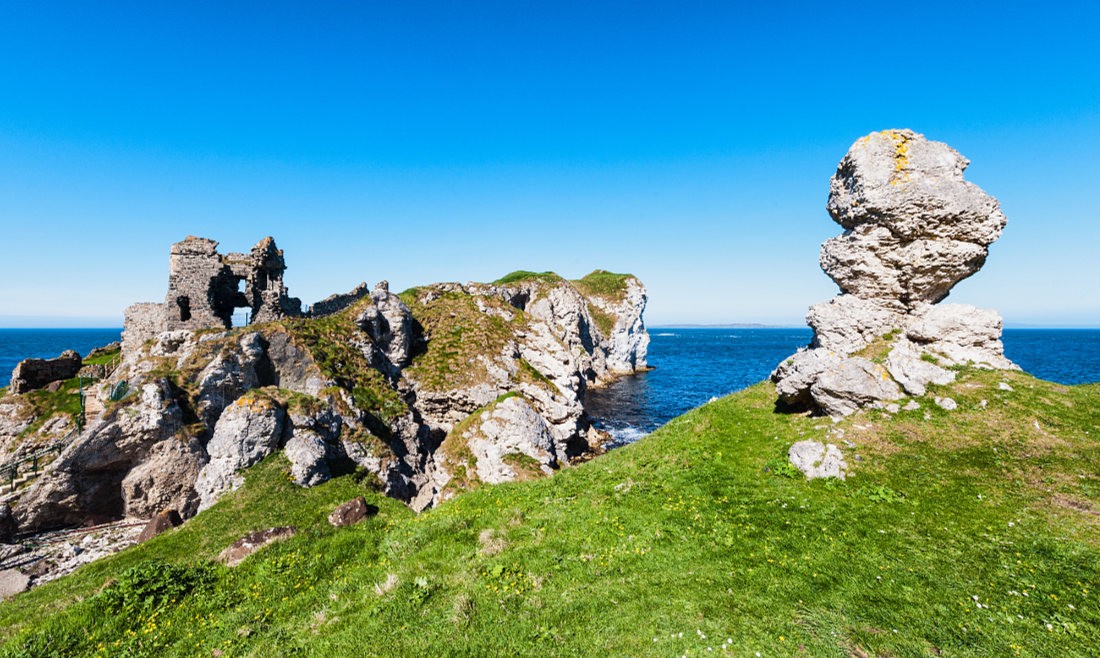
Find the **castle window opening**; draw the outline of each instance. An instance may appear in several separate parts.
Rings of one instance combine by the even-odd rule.
[[[191,319],[190,300],[188,296],[179,296],[176,301],[179,308],[180,316],[180,321],[187,321]]]

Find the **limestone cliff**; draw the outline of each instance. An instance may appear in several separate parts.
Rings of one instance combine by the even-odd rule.
[[[12,506],[22,531],[124,516],[149,517],[169,507],[189,516],[215,503],[221,494],[241,485],[240,471],[281,449],[290,463],[290,477],[308,487],[354,467],[369,471],[388,494],[420,509],[438,503],[462,488],[549,473],[598,452],[604,436],[592,428],[583,406],[584,390],[646,367],[645,289],[635,277],[598,271],[573,283],[552,274],[516,273],[492,284],[436,284],[393,295],[385,282],[326,300],[301,313],[281,284],[282,255],[268,238],[247,255],[218,256],[213,241],[191,238],[173,247],[169,299],[186,298],[186,303],[137,305],[128,312],[120,366],[94,390],[101,408],[40,478],[18,491]],[[252,307],[255,320],[245,328],[226,327],[227,310],[235,305]],[[238,298],[232,280],[248,282]],[[25,433],[26,423],[11,428]]]

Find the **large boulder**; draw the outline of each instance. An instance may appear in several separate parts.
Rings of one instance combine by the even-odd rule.
[[[806,479],[831,478],[846,479],[848,466],[840,450],[833,444],[824,444],[810,439],[794,443],[788,451],[788,459],[791,464],[805,475]]]
[[[206,447],[210,459],[198,475],[194,487],[200,499],[199,510],[206,509],[215,503],[223,492],[238,488],[243,482],[243,476],[238,472],[255,464],[279,448],[284,432],[285,412],[279,405],[267,397],[249,395],[239,398],[224,411],[218,421],[212,437]]]
[[[847,416],[863,407],[872,406],[902,398],[901,389],[882,366],[860,357],[842,359],[837,366],[825,370],[816,380],[810,389],[811,395],[817,406],[828,415],[836,417]]]
[[[823,267],[845,292],[911,308],[918,302],[934,303],[942,299],[954,284],[977,271],[984,262],[987,247],[998,238],[1007,221],[996,200],[962,176],[970,161],[946,144],[929,140],[910,130],[888,130],[867,135],[856,142],[841,161],[831,183],[827,209],[835,221],[849,231],[845,236],[827,242],[823,252]],[[846,262],[862,262],[870,265],[870,270],[838,266]],[[885,264],[885,271],[876,272],[875,263]]]
[[[547,421],[522,396],[509,396],[498,400],[474,414],[452,431],[442,445],[437,459],[440,467],[436,477],[436,486],[444,493],[456,478],[464,484],[476,482],[492,484],[552,474],[559,465],[553,434]]]
[[[333,466],[348,459],[340,438],[343,421],[342,417],[327,405],[317,407],[303,408],[289,411],[288,438],[284,446],[284,453],[291,465],[291,476],[298,485],[308,487],[323,483],[333,477]]]
[[[916,317],[906,328],[906,336],[939,358],[941,362],[950,365],[973,363],[997,369],[1012,369],[1017,367],[1004,356],[1004,348],[1000,338],[1002,330],[1002,319],[997,312],[987,309],[979,309],[969,305],[953,304],[941,304]]]
[[[863,348],[882,336],[888,333],[902,322],[899,314],[868,300],[848,294],[842,294],[828,301],[812,305],[807,315],[807,322],[814,330],[813,347],[820,347],[839,354],[851,354]]]
[[[356,324],[370,336],[373,345],[379,352],[378,356],[384,357],[379,364],[393,376],[402,368],[408,365],[416,349],[422,340],[418,327],[408,307],[395,295],[390,292],[387,281],[380,281],[370,294],[371,304],[367,305],[356,319]]]

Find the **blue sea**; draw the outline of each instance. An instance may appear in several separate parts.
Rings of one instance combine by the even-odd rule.
[[[53,358],[59,356],[64,350],[73,349],[84,357],[93,349],[121,340],[121,329],[82,329],[66,328],[44,329],[14,329],[0,328],[0,387],[6,387],[10,382],[12,372],[17,363],[26,358]]]
[[[649,361],[656,370],[623,379],[606,389],[590,391],[586,403],[597,425],[612,432],[619,442],[629,442],[692,408],[764,380],[780,361],[808,342],[812,332],[807,328],[652,328]],[[1100,329],[1006,329],[1003,338],[1007,356],[1036,377],[1064,384],[1076,384],[1100,381]],[[16,363],[26,357],[52,358],[69,348],[85,355],[93,348],[119,340],[120,329],[0,329],[0,386],[7,386]]]
[[[675,417],[716,397],[720,397],[766,379],[778,363],[809,342],[813,332],[807,328],[650,328],[649,362],[655,370],[619,380],[608,388],[590,391],[585,402],[597,426],[612,433],[617,444],[631,442]],[[1024,370],[1040,378],[1064,384],[1100,382],[1100,329],[1005,329],[1003,336],[1006,355]]]

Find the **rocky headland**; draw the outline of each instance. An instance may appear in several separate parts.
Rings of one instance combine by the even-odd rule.
[[[811,307],[806,320],[815,332],[811,344],[780,364],[772,375],[782,409],[818,411],[839,418],[868,406],[895,411],[925,395],[930,384],[944,385],[955,381],[954,367],[967,364],[994,369],[1016,369],[1005,356],[1001,339],[1002,319],[996,311],[957,304],[940,304],[955,284],[977,272],[985,262],[989,247],[999,236],[1007,221],[996,199],[963,178],[970,161],[944,143],[929,140],[910,130],[887,130],[863,136],[847,151],[831,181],[827,210],[845,232],[824,242],[821,249],[820,266],[838,285],[842,294]],[[936,399],[941,406],[953,406],[951,399]]]
[[[384,281],[370,289],[366,284],[303,309],[282,284],[285,260],[270,237],[245,254],[219,254],[215,241],[191,237],[172,246],[165,302],[136,304],[128,310],[116,367],[88,391],[86,422],[78,429],[71,414],[30,404],[31,388],[49,380],[54,369],[71,377],[73,354],[60,363],[22,365],[28,396],[12,390],[0,400],[0,463],[26,455],[43,445],[65,443],[38,476],[5,496],[14,528],[23,533],[130,518],[147,519],[174,509],[186,520],[244,482],[241,471],[280,450],[289,462],[289,476],[305,488],[358,468],[386,493],[420,511],[476,485],[545,476],[600,452],[607,436],[592,427],[583,405],[585,389],[646,368],[645,288],[634,276],[598,271],[573,282],[551,273],[516,272],[494,283],[441,283],[393,294]],[[247,307],[252,321],[245,327],[231,328],[233,310]]]

